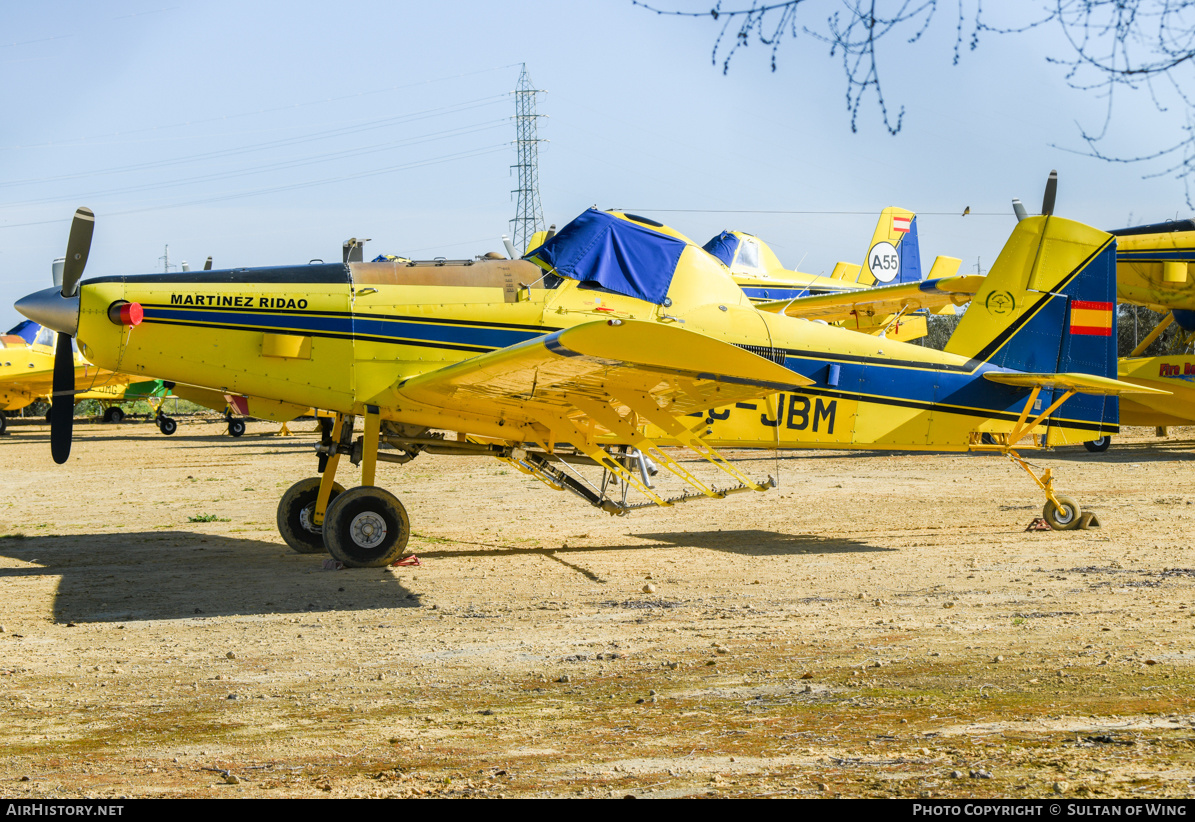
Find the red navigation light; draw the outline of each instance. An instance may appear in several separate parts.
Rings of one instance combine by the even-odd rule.
[[[109,320],[118,326],[134,327],[140,324],[144,318],[144,310],[140,304],[123,301],[114,302],[109,308],[108,313]]]

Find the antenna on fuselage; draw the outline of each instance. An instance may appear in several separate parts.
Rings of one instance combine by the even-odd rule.
[[[342,260],[345,264],[363,261],[363,249],[364,243],[370,241],[371,238],[363,238],[359,239],[354,237],[343,242],[342,249]]]

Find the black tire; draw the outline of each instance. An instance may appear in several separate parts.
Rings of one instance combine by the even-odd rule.
[[[162,416],[157,419],[157,423],[160,430],[163,435],[170,436],[174,434],[177,430],[178,424],[173,418]]]
[[[314,528],[311,524],[310,519],[315,506],[321,481],[318,476],[297,482],[286,491],[280,501],[277,511],[277,525],[280,534],[289,547],[298,553],[309,554],[326,552],[321,531]],[[329,505],[346,490],[338,483],[333,483]]]
[[[7,416],[4,412],[0,412],[0,435],[5,434],[7,427]]]
[[[1080,521],[1081,511],[1078,505],[1071,498],[1061,495],[1054,495],[1061,507],[1056,507],[1053,501],[1048,500],[1043,510],[1043,517],[1052,529],[1060,531],[1071,530],[1078,528]]]
[[[246,424],[244,420],[240,419],[228,419],[228,431],[229,435],[235,438],[242,436],[246,430]]]
[[[45,415],[45,419],[46,423],[50,423],[51,421],[52,410],[52,406],[48,407]]]
[[[1110,446],[1111,439],[1109,435],[1105,435],[1092,441],[1083,442],[1084,446],[1089,452],[1096,453],[1101,453],[1107,451]]]
[[[113,406],[105,410],[103,417],[103,421],[106,423],[119,423],[123,421],[125,414],[121,408]]]
[[[349,567],[383,567],[401,558],[410,536],[409,516],[400,501],[391,493],[373,486],[358,486],[343,493],[329,506],[324,522],[323,539],[328,551],[333,557]]]

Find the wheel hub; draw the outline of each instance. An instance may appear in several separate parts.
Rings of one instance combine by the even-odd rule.
[[[313,523],[313,516],[315,507],[315,503],[311,503],[300,510],[298,518],[301,526],[306,530],[313,533],[322,533],[322,527]]]
[[[387,536],[387,527],[384,518],[375,512],[368,511],[359,514],[351,521],[349,531],[354,543],[364,548],[373,548],[381,544]]]

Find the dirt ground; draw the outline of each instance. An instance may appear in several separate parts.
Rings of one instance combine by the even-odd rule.
[[[64,468],[50,462],[47,425],[15,421],[0,442],[5,478],[0,510],[0,794],[11,797],[626,796],[1174,797],[1195,795],[1195,558],[1191,558],[1195,430],[1129,430],[1104,455],[1068,448],[1034,458],[1056,474],[1060,490],[1098,513],[1102,528],[1065,533],[1024,531],[1042,507],[1040,491],[1006,460],[991,455],[735,454],[751,475],[779,474],[779,489],[612,518],[492,460],[423,456],[404,467],[379,466],[379,483],[398,494],[410,512],[418,567],[325,571],[324,556],[292,554],[274,530],[276,503],[288,485],[315,472],[313,424],[301,421],[288,439],[260,421],[235,441],[215,422],[185,421],[170,439],[147,423],[77,424],[73,456]]]

